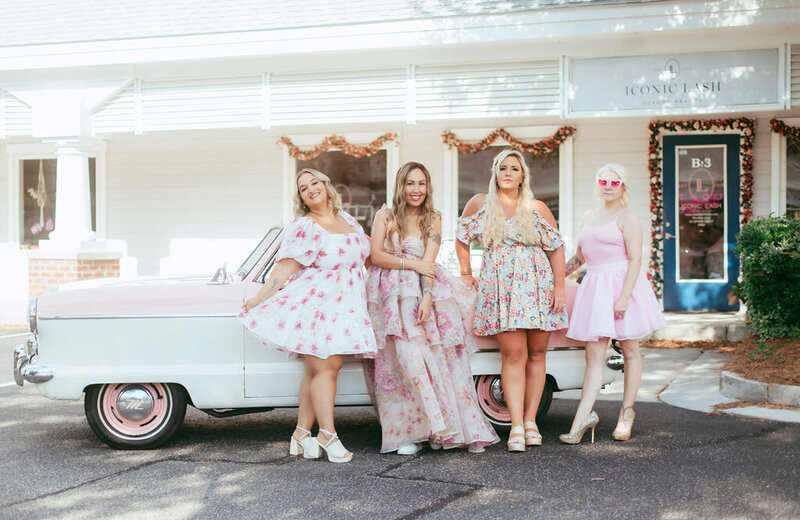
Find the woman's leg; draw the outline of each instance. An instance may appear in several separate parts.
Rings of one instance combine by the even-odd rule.
[[[624,378],[623,409],[633,407],[641,383],[642,371],[642,363],[639,343],[639,339],[620,341],[624,359]]]
[[[608,338],[604,338],[600,341],[587,343],[585,351],[585,358],[586,364],[580,401],[571,427],[570,432],[575,432],[591,413],[603,383],[603,364],[608,343]]]
[[[299,390],[299,400],[297,426],[310,431],[315,423],[315,416],[313,404],[311,400],[310,386],[314,375],[308,359],[317,359],[310,356],[304,356],[304,363],[305,375],[301,382]]]
[[[526,378],[524,416],[524,422],[535,422],[538,409],[546,379],[546,354],[550,333],[551,332],[534,329],[526,330],[527,350],[527,354],[525,372]]]
[[[524,330],[511,331],[499,333],[496,337],[499,345],[502,359],[501,374],[501,380],[504,397],[511,416],[512,427],[523,426],[523,412],[525,397],[525,388],[526,382],[525,369],[528,356],[527,351],[526,335]]]
[[[325,430],[331,433],[335,433],[334,416],[334,407],[337,383],[337,377],[343,361],[343,355],[333,355],[326,359],[322,359],[311,356],[306,357],[313,373],[313,377],[310,383],[310,398],[320,431],[318,438],[321,444],[326,445],[331,437],[320,430]]]

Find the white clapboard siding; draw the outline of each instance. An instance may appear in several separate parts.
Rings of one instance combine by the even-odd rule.
[[[800,45],[791,45],[791,106],[800,106]]]
[[[381,121],[401,121],[406,119],[406,69],[389,69],[322,74],[272,74],[269,86],[269,103],[270,121],[273,126],[309,124]]]
[[[247,127],[261,126],[262,97],[262,80],[260,76],[250,76],[155,82],[143,82],[141,91],[142,101],[142,131]]]
[[[522,116],[558,114],[560,105],[559,94],[560,68],[557,60],[534,62],[460,65],[444,67],[416,67],[415,79],[416,119],[423,120],[507,116],[511,117]]]
[[[3,136],[30,136],[33,132],[33,117],[31,107],[26,104],[19,99],[5,91],[0,91],[0,98],[3,104],[0,108],[2,111],[2,124],[0,130]]]
[[[135,88],[133,84],[124,89],[106,103],[93,114],[93,127],[95,134],[118,132],[133,132],[135,129],[135,103],[134,96]]]

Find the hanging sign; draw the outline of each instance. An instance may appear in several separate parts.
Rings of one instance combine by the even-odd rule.
[[[572,60],[566,104],[568,115],[614,115],[719,112],[760,108],[782,108],[781,99],[780,57],[778,49],[768,49],[674,55],[648,56]]]

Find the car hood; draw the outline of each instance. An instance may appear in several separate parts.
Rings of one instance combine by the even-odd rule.
[[[256,284],[241,282],[234,282],[226,284],[209,284],[210,276],[196,277],[147,277],[132,279],[109,279],[82,281],[65,285],[56,292],[43,295],[38,298],[37,308],[38,316],[42,319],[76,317],[133,317],[166,316],[234,316],[239,312],[248,288]]]

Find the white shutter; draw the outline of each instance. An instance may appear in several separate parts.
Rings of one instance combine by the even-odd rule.
[[[93,129],[95,134],[101,133],[124,132],[133,132],[135,128],[134,93],[136,88],[132,84],[121,91],[93,114]]]
[[[800,45],[791,45],[791,105],[794,106],[800,106]]]
[[[495,117],[514,117],[540,115],[558,115],[560,106],[559,89],[560,72],[558,60],[535,62],[461,65],[445,67],[417,67],[415,79],[416,116],[418,120]]]
[[[33,117],[31,107],[19,99],[5,91],[0,91],[0,101],[2,101],[0,108],[2,112],[2,128],[0,132],[2,137],[9,136],[31,136],[33,133]]]
[[[142,131],[249,127],[260,126],[262,105],[261,95],[262,81],[260,76],[219,78],[154,82],[142,82]]]
[[[406,69],[389,69],[325,74],[272,74],[270,78],[269,91],[270,121],[272,125],[289,125],[381,121],[404,121],[406,116],[405,108],[406,92]]]

